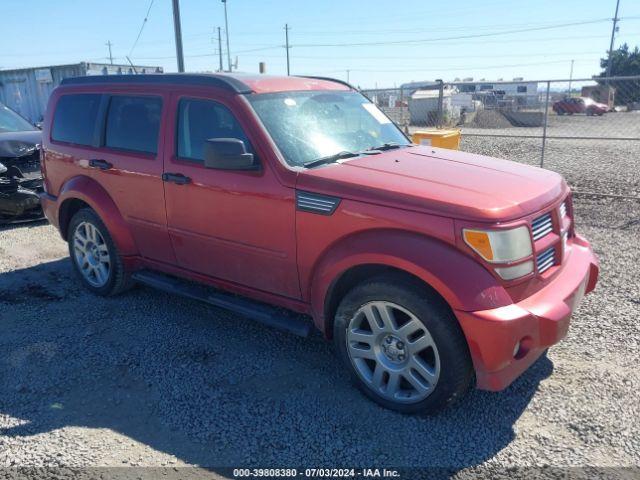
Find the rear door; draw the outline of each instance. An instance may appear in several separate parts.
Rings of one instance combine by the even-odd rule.
[[[173,95],[171,110],[174,114],[173,124],[167,126],[166,135],[171,154],[165,155],[165,174],[174,179],[183,177],[184,182],[169,180],[165,184],[165,190],[168,226],[178,264],[185,269],[263,291],[293,298],[300,298],[296,260],[294,190],[281,185],[265,159],[271,153],[253,142],[247,122],[241,123],[242,118],[234,113],[233,101],[224,95],[194,91],[192,94]],[[260,170],[253,171],[209,169],[204,166],[203,157],[204,141],[210,138],[236,138],[244,141],[248,151],[254,154],[261,165]]]
[[[161,122],[167,108],[169,95],[161,92],[154,93],[130,87],[126,90],[97,90],[85,88],[61,93],[55,104],[49,144],[46,154],[49,161],[47,165],[48,179],[56,179],[53,190],[58,191],[66,181],[75,176],[85,176],[93,178],[108,194],[129,226],[140,254],[144,257],[164,262],[176,263],[168,235],[164,202],[164,186],[161,178],[164,149],[164,143],[159,133]]]
[[[93,163],[93,168],[100,177],[100,182],[107,190],[117,205],[130,227],[140,254],[147,258],[168,263],[176,263],[168,234],[164,201],[164,187],[162,179],[164,144],[160,134],[163,117],[166,113],[169,95],[162,92],[141,91],[137,89],[128,88],[126,92],[112,92],[105,96],[103,107],[104,113],[104,128],[102,133],[101,148]]]

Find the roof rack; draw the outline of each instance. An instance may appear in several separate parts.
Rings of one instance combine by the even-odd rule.
[[[239,94],[246,94],[254,92],[250,87],[241,81],[234,77],[225,75],[205,74],[169,74],[159,73],[157,74],[134,74],[112,75],[102,75],[75,77],[66,78],[61,81],[61,85],[114,84],[130,83],[137,84],[176,84],[209,86],[227,89]]]

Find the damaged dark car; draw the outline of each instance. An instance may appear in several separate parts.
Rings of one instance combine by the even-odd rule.
[[[38,194],[43,190],[40,166],[40,155],[41,131],[17,113],[0,103],[0,224],[37,220],[43,218]]]

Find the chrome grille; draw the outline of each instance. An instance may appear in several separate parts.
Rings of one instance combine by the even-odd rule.
[[[536,256],[536,262],[537,268],[539,273],[542,273],[547,270],[555,264],[555,248],[552,247],[544,251]]]
[[[559,208],[559,212],[560,218],[564,218],[565,217],[567,213],[566,204],[564,201],[560,206]]]
[[[532,224],[533,239],[535,241],[543,237],[552,232],[553,228],[551,214],[547,213],[535,219]]]

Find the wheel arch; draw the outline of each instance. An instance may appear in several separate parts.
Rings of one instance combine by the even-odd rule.
[[[105,225],[122,255],[137,255],[137,248],[129,228],[115,202],[104,188],[95,180],[86,176],[77,176],[68,180],[61,189],[59,197],[58,221],[59,229],[63,239],[68,240],[68,226],[74,214],[82,208],[90,208],[95,211]]]
[[[310,302],[315,325],[331,339],[335,312],[340,301],[349,290],[367,278],[385,274],[401,275],[421,285],[427,291],[432,292],[450,308],[469,311],[495,308],[512,303],[505,290],[483,266],[451,245],[435,238],[410,232],[387,230],[375,230],[352,236],[333,246],[315,266],[310,289]]]

